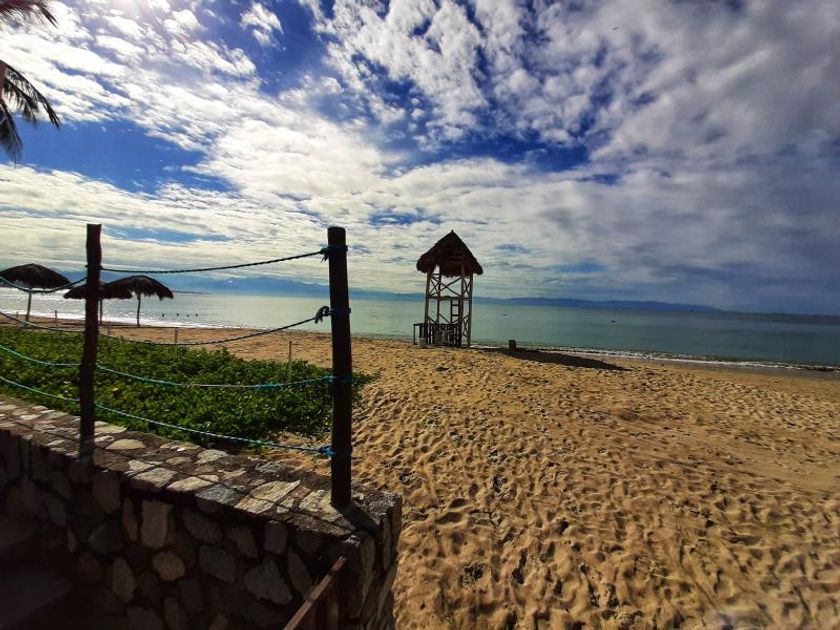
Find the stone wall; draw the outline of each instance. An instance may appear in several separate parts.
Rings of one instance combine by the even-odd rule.
[[[105,627],[155,629],[282,627],[340,555],[348,559],[340,593],[352,627],[381,630],[394,626],[392,586],[397,568],[396,548],[400,527],[400,497],[354,487],[354,507],[340,514],[329,505],[329,480],[325,477],[297,472],[253,456],[233,455],[97,422],[94,460],[85,463],[77,459],[78,417],[8,399],[0,400],[0,511],[10,515],[35,516],[42,549],[49,549],[51,558],[82,584]]]

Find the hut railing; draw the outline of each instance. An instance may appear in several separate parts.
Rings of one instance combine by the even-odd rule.
[[[420,323],[415,323],[413,329],[413,342],[416,346],[419,341],[431,345],[448,345],[457,346],[461,345],[462,329],[461,323],[422,322]]]

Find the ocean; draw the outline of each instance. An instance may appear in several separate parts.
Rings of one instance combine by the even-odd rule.
[[[627,356],[749,363],[840,367],[840,318],[821,318],[721,312],[665,312],[513,305],[502,303],[475,303],[474,308],[473,343],[477,345],[507,345],[508,339],[515,339],[520,346],[587,351]],[[174,300],[144,299],[140,319],[147,325],[269,328],[311,317],[329,298],[285,297],[269,295],[213,294],[178,292]],[[351,327],[354,334],[373,337],[412,339],[413,323],[422,320],[423,300],[351,299]],[[56,309],[62,318],[83,318],[83,301],[62,299],[61,295],[33,295],[33,314],[52,317]],[[108,321],[134,323],[136,301],[106,301],[105,316]],[[12,289],[0,289],[0,311],[24,316],[27,296]],[[307,330],[329,331],[329,321],[302,327]]]

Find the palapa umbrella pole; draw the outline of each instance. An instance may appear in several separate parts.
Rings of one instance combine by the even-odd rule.
[[[30,292],[28,293],[27,308],[26,316],[25,318],[26,322],[30,322],[30,314],[32,297],[32,293]]]
[[[136,323],[137,327],[140,327],[140,318],[141,300],[142,296],[138,291],[137,296],[137,302]]]

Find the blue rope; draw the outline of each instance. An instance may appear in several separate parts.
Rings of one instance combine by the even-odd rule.
[[[329,376],[325,376],[320,378],[281,383],[243,384],[211,384],[199,383],[177,382],[140,376],[110,368],[101,364],[97,363],[96,368],[101,371],[129,379],[158,385],[174,387],[195,388],[215,388],[238,389],[270,390],[317,383],[329,383],[333,377]]]
[[[35,358],[16,351],[4,345],[0,344],[0,350],[18,358],[37,364],[49,367],[64,368],[79,368],[79,363],[69,363],[53,362],[41,360]]]
[[[278,332],[296,327],[310,322],[319,323],[324,317],[329,315],[329,307],[321,307],[313,317],[280,327],[254,332],[238,336],[214,340],[172,343],[168,342],[159,342],[148,340],[135,339],[105,334],[100,332],[100,336],[125,342],[162,346],[198,346],[222,344],[238,341]]]
[[[250,439],[214,433],[154,420],[121,411],[96,403],[96,407],[104,411],[135,420],[154,425],[160,426],[220,440],[225,440],[252,446],[275,448],[308,452],[330,458],[336,456],[330,446],[308,447],[283,444],[271,441]]]
[[[25,321],[0,311],[0,316],[4,317],[10,320],[18,323],[28,328],[32,328],[44,330],[52,332],[69,333],[81,334],[83,330],[58,328],[40,325]]]
[[[86,277],[76,281],[57,287],[49,289],[28,289],[10,281],[1,276],[0,277],[0,281],[13,288],[29,294],[48,294],[57,292],[69,288],[86,281]]]
[[[70,398],[50,393],[7,379],[0,375],[0,381],[4,382],[10,385],[44,396],[68,402],[78,403],[80,399]]]
[[[101,267],[102,271],[118,273],[145,274],[169,274],[192,273],[227,270],[277,263],[315,256],[324,255],[326,260],[328,254],[329,246],[316,251],[285,257],[250,263],[236,264],[212,267],[185,269],[155,270],[144,270],[119,268]]]

